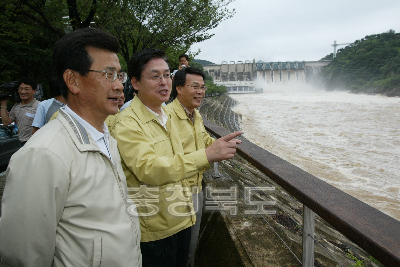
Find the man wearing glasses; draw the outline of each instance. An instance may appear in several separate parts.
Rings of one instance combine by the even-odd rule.
[[[67,101],[67,105],[60,109],[57,117],[42,127],[39,134],[35,134],[24,147],[14,154],[10,161],[7,172],[7,181],[3,196],[0,226],[0,254],[4,262],[12,266],[99,266],[134,267],[141,266],[140,238],[140,228],[138,218],[129,214],[128,209],[136,206],[128,197],[125,175],[122,168],[116,140],[110,136],[104,122],[107,116],[118,113],[118,103],[127,75],[122,72],[117,53],[119,49],[118,39],[109,34],[95,28],[86,28],[71,32],[60,39],[54,46],[53,59],[62,94]]]
[[[28,77],[23,77],[18,83],[18,92],[21,99],[21,102],[14,105],[9,114],[7,111],[7,104],[8,100],[4,100],[0,101],[1,109],[1,118],[3,125],[9,125],[13,122],[17,123],[18,129],[18,136],[22,146],[27,142],[32,135],[32,123],[34,119],[37,107],[40,102],[34,98],[34,94],[36,93],[37,85],[36,81],[32,78]]]
[[[205,129],[201,115],[196,109],[199,107],[207,89],[204,83],[205,74],[199,69],[191,67],[187,67],[177,71],[174,77],[174,83],[177,95],[176,99],[166,107],[166,112],[171,115],[172,121],[179,130],[179,134],[184,150],[184,154],[188,154],[198,150],[203,149],[211,145],[215,140],[209,135]],[[200,223],[202,214],[203,200],[202,182],[203,170],[187,179],[191,187],[194,207],[196,214],[196,223],[191,228],[191,239],[187,266],[194,266],[194,255],[200,228]]]
[[[133,88],[137,91],[137,96],[133,98],[132,103],[117,116],[111,133],[117,140],[124,171],[126,175],[131,199],[137,203],[137,209],[130,209],[131,213],[138,214],[141,224],[141,248],[144,267],[164,266],[185,267],[187,262],[191,232],[191,227],[196,221],[188,178],[202,171],[209,166],[209,162],[231,158],[235,155],[237,144],[229,141],[242,133],[234,133],[217,140],[207,148],[203,148],[185,155],[179,135],[180,130],[174,124],[170,117],[165,114],[162,104],[170,98],[172,81],[171,80],[168,59],[163,51],[154,49],[145,49],[133,55],[129,63],[129,74]]]

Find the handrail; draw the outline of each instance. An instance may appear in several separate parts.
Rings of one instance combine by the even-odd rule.
[[[302,203],[312,210],[340,232],[383,264],[387,266],[400,266],[400,222],[376,209],[340,190],[260,147],[243,138],[238,137],[243,141],[238,146],[237,152],[244,158]],[[205,127],[210,133],[218,138],[231,132],[230,131],[206,119],[203,119]]]

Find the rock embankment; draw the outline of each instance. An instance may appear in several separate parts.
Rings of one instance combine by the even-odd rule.
[[[217,96],[204,98],[201,106],[199,110],[203,117],[204,118],[213,122],[228,129],[233,132],[240,130],[240,124],[242,119],[241,115],[237,114],[238,113],[233,112],[231,108],[238,104],[237,102],[226,94],[222,94]]]

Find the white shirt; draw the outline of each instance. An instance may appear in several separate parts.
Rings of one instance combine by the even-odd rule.
[[[166,116],[162,108],[161,109],[161,113],[163,114],[159,114],[155,112],[146,106],[145,107],[153,114],[154,114],[160,123],[165,129],[167,132],[166,122],[167,124],[168,116]]]
[[[123,104],[124,105],[120,108],[120,112],[130,105],[130,103],[133,101],[131,100],[127,102]]]
[[[109,132],[107,127],[105,123],[103,121],[103,133],[100,132],[90,124],[83,119],[66,105],[64,109],[81,124],[94,140],[103,154],[109,157],[110,160],[114,163],[111,156],[109,149]]]

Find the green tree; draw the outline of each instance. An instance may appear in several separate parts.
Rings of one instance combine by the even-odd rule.
[[[392,30],[385,33],[370,35],[360,40],[356,40],[353,44],[338,50],[337,56],[322,72],[322,76],[325,82],[327,89],[348,89],[354,92],[381,93],[392,95],[400,95],[400,34],[397,34]]]
[[[175,59],[181,53],[187,52],[192,44],[206,40],[212,37],[207,31],[216,27],[220,22],[233,16],[234,10],[230,11],[227,7],[233,0],[127,0],[122,0],[116,5],[109,6],[107,11],[102,16],[95,20],[98,27],[105,29],[119,38],[124,59],[128,62],[131,55],[142,49],[151,47],[166,50],[171,59]]]
[[[53,43],[60,37],[54,31],[40,23],[31,11],[29,7],[17,1],[3,0],[0,4],[0,18],[2,22],[0,26],[0,49],[2,52],[0,55],[0,83],[10,82],[18,79],[23,76],[29,76],[33,77],[39,82],[43,81],[52,73],[52,63],[51,58]],[[55,17],[56,11],[60,8],[57,6],[51,6],[53,7],[45,10],[39,13],[50,18]],[[30,5],[32,3],[26,2]]]
[[[34,1],[22,0],[18,1],[8,0],[3,0],[0,4],[0,18],[2,22],[0,26],[0,48],[3,53],[0,54],[0,83],[3,83],[18,79],[23,76],[30,76],[36,79],[40,83],[44,82],[51,76],[53,71],[52,65],[52,50],[55,42],[67,32],[70,30],[88,26],[93,17],[93,6],[97,6],[96,1],[78,1],[74,0],[60,1]],[[64,19],[69,16],[74,19]],[[85,16],[84,21],[79,18]]]
[[[175,59],[181,53],[187,52],[192,44],[206,40],[212,37],[207,31],[216,27],[220,22],[233,16],[235,10],[230,10],[226,7],[234,0],[74,0],[54,1],[32,0],[3,0],[0,4],[0,18],[3,22],[0,26],[0,46],[3,52],[0,56],[1,69],[0,82],[6,82],[14,80],[23,75],[29,75],[43,80],[51,67],[51,51],[55,42],[68,31],[91,26],[103,29],[115,35],[119,40],[121,47],[121,55],[125,62],[129,62],[131,55],[144,48],[151,47],[165,50],[171,59]],[[127,64],[122,62],[123,66]]]

